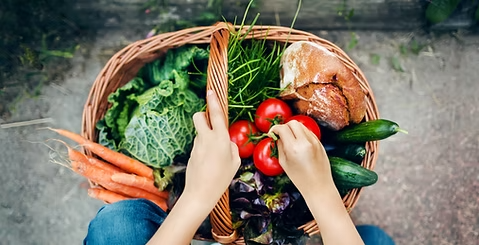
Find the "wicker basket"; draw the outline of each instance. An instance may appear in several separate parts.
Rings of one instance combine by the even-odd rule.
[[[228,118],[227,113],[228,104],[227,97],[227,71],[228,67],[227,56],[227,50],[230,31],[233,30],[245,33],[251,26],[234,26],[221,22],[213,26],[197,27],[159,35],[133,43],[114,55],[102,70],[96,79],[93,85],[84,108],[82,123],[82,135],[88,139],[97,140],[96,122],[102,118],[109,106],[107,99],[108,95],[135,77],[140,68],[165,54],[168,49],[179,47],[188,44],[210,44],[210,55],[207,72],[207,88],[214,90],[220,100],[226,120]],[[367,108],[365,120],[371,120],[378,119],[378,111],[372,91],[364,75],[355,63],[338,47],[332,43],[307,32],[276,26],[252,26],[247,38],[275,40],[281,42],[312,41],[332,51],[358,79],[367,97]],[[244,239],[240,238],[238,233],[232,228],[232,220],[229,205],[229,193],[226,191],[211,213],[210,218],[212,226],[212,234],[215,240],[224,244],[244,244]],[[378,153],[378,144],[377,141],[366,143],[367,153],[362,163],[363,167],[370,169],[374,168]],[[362,189],[354,189],[342,200],[349,213],[357,202]],[[299,227],[310,235],[319,233],[319,228],[314,220]],[[205,240],[201,237],[196,236],[195,238]]]

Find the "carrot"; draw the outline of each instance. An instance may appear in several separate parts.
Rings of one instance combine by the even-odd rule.
[[[103,159],[112,164],[127,172],[137,174],[137,175],[153,179],[153,170],[142,163],[136,160],[107,148],[99,144],[86,139],[83,137],[75,133],[66,130],[49,128],[51,130],[57,133],[74,141],[90,150]]]
[[[131,197],[138,198],[144,198],[153,202],[161,208],[166,211],[167,207],[166,199],[160,197],[148,192],[135,187],[128,186],[111,181],[112,172],[102,169],[91,164],[88,162],[71,161],[73,162],[71,163],[73,171],[85,177],[111,191]]]
[[[103,161],[94,157],[86,156],[89,162],[93,165],[101,168],[112,172],[115,173],[125,173],[121,169],[113,165]]]
[[[115,166],[102,161],[96,158],[88,156],[70,147],[69,145],[62,141],[59,142],[61,142],[67,147],[68,151],[68,155],[71,161],[74,161],[85,162],[89,161],[91,164],[106,170],[111,171],[114,173],[122,173],[123,171],[117,167]]]
[[[154,185],[154,181],[145,177],[133,175],[134,174],[120,173],[114,173],[111,178],[114,182],[138,188],[144,190],[161,197],[161,198],[168,199],[169,195],[170,194],[166,191],[159,191]]]
[[[64,142],[59,140],[58,141],[62,143],[67,147],[68,153],[68,157],[69,157],[71,161],[77,161],[84,162],[88,161],[88,159],[86,155],[81,152],[74,149]]]
[[[114,203],[122,200],[126,200],[129,199],[129,198],[119,194],[111,191],[98,188],[89,188],[88,191],[88,195],[93,198],[109,203]]]

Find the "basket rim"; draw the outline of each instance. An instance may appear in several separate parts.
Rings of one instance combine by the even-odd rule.
[[[136,75],[136,72],[131,72],[145,64],[161,57],[169,49],[189,44],[210,44],[215,39],[214,34],[223,31],[231,31],[233,27],[235,31],[254,30],[246,38],[265,39],[275,41],[285,41],[285,35],[288,34],[286,42],[290,44],[297,41],[312,41],[324,46],[335,54],[348,69],[352,71],[367,96],[367,112],[364,120],[379,119],[379,113],[373,92],[363,72],[343,50],[331,42],[311,33],[286,27],[269,25],[241,26],[219,21],[216,25],[196,27],[161,34],[145,39],[139,40],[130,44],[112,56],[97,76],[92,86],[83,110],[81,135],[96,142],[97,132],[94,126],[99,116],[103,117],[104,113],[109,105],[104,96],[114,87],[118,88],[127,82],[129,76]],[[366,143],[367,154],[361,165],[373,171],[377,160],[379,142],[375,141]],[[359,188],[352,191],[342,199],[349,213],[356,204],[363,188]],[[319,233],[319,229],[314,220],[305,224],[299,228],[311,235]],[[213,62],[214,67],[218,65]],[[91,152],[86,151],[90,156]]]

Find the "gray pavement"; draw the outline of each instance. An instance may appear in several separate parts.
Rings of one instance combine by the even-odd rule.
[[[358,32],[359,44],[353,49],[347,51],[365,73],[374,91],[382,118],[394,120],[409,131],[409,135],[398,135],[382,142],[376,169],[380,177],[379,183],[365,190],[352,215],[357,224],[375,224],[381,226],[400,244],[476,244],[479,239],[479,128],[479,94],[479,36],[454,37],[449,35],[429,39],[424,36],[401,33]],[[136,35],[126,36],[119,32],[104,32],[94,43],[81,45],[88,49],[78,53],[73,60],[74,67],[57,86],[45,86],[39,98],[27,99],[20,103],[8,122],[21,121],[42,118],[53,118],[53,123],[33,126],[0,129],[0,244],[79,244],[85,235],[88,223],[102,203],[91,199],[86,194],[87,182],[67,169],[49,162],[49,151],[44,145],[37,143],[56,136],[50,132],[37,129],[43,126],[52,126],[80,132],[82,107],[92,83],[106,61],[103,54],[112,55],[108,50],[143,37]],[[399,51],[399,45],[408,41],[412,35],[431,45],[417,56],[412,54],[402,57]],[[346,45],[350,36],[350,32],[328,33],[318,33],[337,43]],[[391,59],[396,55],[405,71],[400,73],[391,68]],[[371,64],[372,53],[380,55],[379,65]]]

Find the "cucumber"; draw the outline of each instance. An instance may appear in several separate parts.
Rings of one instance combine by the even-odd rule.
[[[349,144],[347,145],[341,146],[331,151],[326,151],[330,154],[328,155],[334,156],[341,157],[354,162],[357,163],[361,163],[363,160],[366,154],[366,149],[364,145],[354,144]]]
[[[335,136],[334,136],[336,141],[344,143],[364,143],[362,142],[381,140],[390,137],[398,132],[402,132],[407,134],[407,131],[401,129],[397,123],[388,120],[382,119],[372,120],[348,127],[342,130],[337,132]]]
[[[375,172],[362,167],[355,163],[342,158],[336,157],[329,157],[332,173],[333,179],[337,188],[340,189],[349,189],[358,188],[371,185],[377,182],[378,176]]]

